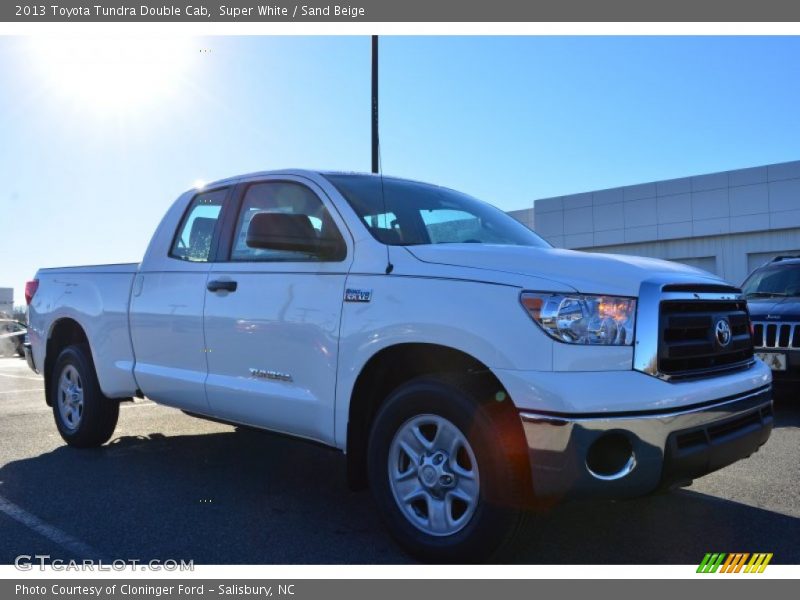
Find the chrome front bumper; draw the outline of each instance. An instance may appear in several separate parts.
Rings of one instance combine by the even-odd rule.
[[[622,498],[645,495],[660,488],[680,485],[753,454],[769,437],[773,426],[771,386],[767,385],[750,392],[670,412],[655,411],[583,415],[546,414],[523,410],[520,414],[529,449],[534,491],[539,498],[594,496]]]

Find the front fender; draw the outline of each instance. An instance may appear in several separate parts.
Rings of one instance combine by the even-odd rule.
[[[369,360],[380,351],[399,344],[422,343],[448,347],[471,356],[491,369],[526,369],[551,371],[553,365],[552,342],[536,327],[519,303],[520,287],[459,280],[406,276],[350,275],[347,282],[347,289],[371,292],[369,302],[343,302],[336,400],[335,435],[337,446],[345,448],[350,401],[356,381]]]

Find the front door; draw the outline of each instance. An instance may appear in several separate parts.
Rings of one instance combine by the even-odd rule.
[[[242,183],[238,195],[241,203],[227,251],[210,270],[205,303],[205,331],[209,372],[206,389],[212,413],[223,419],[332,443],[339,329],[346,276],[352,257],[352,245],[343,222],[322,191],[311,183],[300,178],[282,177]],[[247,245],[248,226],[254,215],[263,212],[295,215],[321,239],[339,243],[348,250],[334,259],[291,250],[271,250],[252,248]]]

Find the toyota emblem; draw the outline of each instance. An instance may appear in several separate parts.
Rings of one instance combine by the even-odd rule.
[[[721,348],[727,347],[731,340],[732,334],[729,322],[725,319],[719,319],[715,326],[715,334],[717,342]]]

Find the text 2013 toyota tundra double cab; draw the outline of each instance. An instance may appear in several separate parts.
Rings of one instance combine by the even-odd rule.
[[[555,249],[500,210],[450,189],[406,180],[368,175],[286,170],[230,178],[181,195],[163,218],[140,264],[41,269],[29,285],[31,365],[45,376],[47,398],[64,441],[79,448],[104,444],[113,434],[121,401],[142,395],[193,415],[285,433],[344,450],[352,486],[369,485],[388,528],[405,549],[427,560],[456,561],[494,558],[525,534],[529,506],[575,496],[632,497],[684,483],[750,455],[766,442],[772,428],[771,374],[754,355],[748,311],[740,291],[705,272],[663,261]]]

